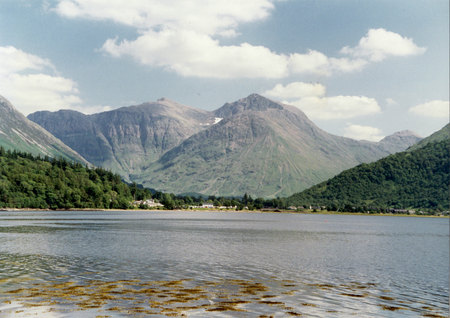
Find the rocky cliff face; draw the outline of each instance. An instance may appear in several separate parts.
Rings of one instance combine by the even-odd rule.
[[[71,149],[40,126],[29,120],[23,115],[15,109],[13,105],[7,100],[0,95],[0,145],[6,149],[27,152],[37,155],[53,157],[62,157],[72,161],[82,162],[80,163],[89,164],[86,160],[76,152]]]
[[[64,110],[56,112],[39,112],[29,115],[29,118],[44,127],[82,155],[93,164],[107,168],[122,175],[126,180],[130,180],[128,174],[140,173],[146,165],[156,160],[166,151],[172,148],[191,135],[203,129],[215,121],[212,113],[182,105],[166,99],[161,99],[156,102],[121,108],[111,111],[91,115],[87,115],[77,112]]]

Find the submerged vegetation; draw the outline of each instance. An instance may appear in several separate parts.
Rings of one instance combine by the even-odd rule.
[[[16,285],[14,289],[9,288],[5,293],[9,298],[2,302],[0,297],[0,304],[12,306],[8,309],[0,310],[7,314],[17,313],[16,307],[28,314],[39,313],[43,316],[50,313],[69,313],[73,311],[83,311],[86,316],[107,317],[121,315],[142,317],[152,315],[171,317],[187,317],[191,315],[210,316],[218,312],[231,316],[236,316],[240,313],[257,317],[273,317],[280,314],[286,317],[298,317],[313,312],[339,313],[334,310],[330,311],[318,298],[305,296],[305,289],[317,295],[325,294],[329,297],[345,301],[349,298],[365,298],[368,306],[385,311],[400,311],[431,317],[445,317],[439,308],[411,301],[401,301],[394,298],[390,292],[371,282],[351,282],[339,284],[308,283],[273,278],[269,281],[234,279],[221,279],[210,281],[197,281],[189,279],[179,280],[150,281],[135,279],[112,281],[89,279],[83,281],[63,280],[28,282],[28,289]],[[9,285],[14,283],[13,278],[2,281]]]

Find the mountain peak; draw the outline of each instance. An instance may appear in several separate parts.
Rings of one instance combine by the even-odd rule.
[[[402,151],[411,146],[419,142],[422,138],[417,134],[411,131],[407,130],[402,130],[404,131],[399,131],[392,134],[382,139],[379,143],[387,150],[392,153],[396,152],[399,146],[403,147]]]
[[[282,105],[278,103],[264,97],[258,94],[254,93],[233,103],[227,103],[217,110],[215,113],[217,117],[229,117],[238,113],[249,111],[266,111],[270,109],[283,109]]]
[[[1,94],[0,97],[0,106],[11,112],[16,110],[12,104],[4,97]]]
[[[414,137],[423,138],[420,136],[416,133],[412,131],[408,130],[403,130],[393,133],[393,134],[386,137],[384,138],[395,137],[393,136],[401,137],[414,136]]]

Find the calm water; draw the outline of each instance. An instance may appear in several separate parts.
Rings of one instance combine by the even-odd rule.
[[[316,317],[447,317],[449,308],[449,220],[442,218],[404,218],[400,217],[313,215],[264,213],[160,212],[0,212],[0,317],[109,317],[144,316],[231,317],[286,317],[291,316]]]

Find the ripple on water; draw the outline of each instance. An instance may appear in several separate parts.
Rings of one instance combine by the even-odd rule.
[[[280,316],[320,316],[358,314],[359,307],[350,305],[355,303],[354,299],[364,299],[365,312],[374,317],[380,316],[389,317],[390,313],[407,312],[425,317],[444,317],[445,313],[433,306],[422,306],[418,309],[398,305],[394,295],[388,295],[385,290],[381,296],[376,284],[351,282],[347,284],[303,284],[299,282],[273,279],[269,281],[260,281],[236,279],[223,279],[212,281],[186,279],[182,280],[172,280],[150,281],[136,279],[109,281],[93,279],[77,281],[60,278],[60,280],[45,282],[40,281],[28,282],[28,288],[20,287],[6,290],[0,306],[0,314],[7,317],[35,314],[47,317],[57,317],[61,315],[78,317],[81,312],[98,317],[111,317],[123,315],[142,316],[154,315],[161,316],[193,317],[214,316],[224,313],[228,316],[253,317],[257,314],[261,317]],[[325,300],[328,297],[341,300],[341,307],[337,306],[331,307]],[[20,286],[24,283],[9,279],[8,284]],[[315,293],[315,298],[305,294],[306,288]]]

